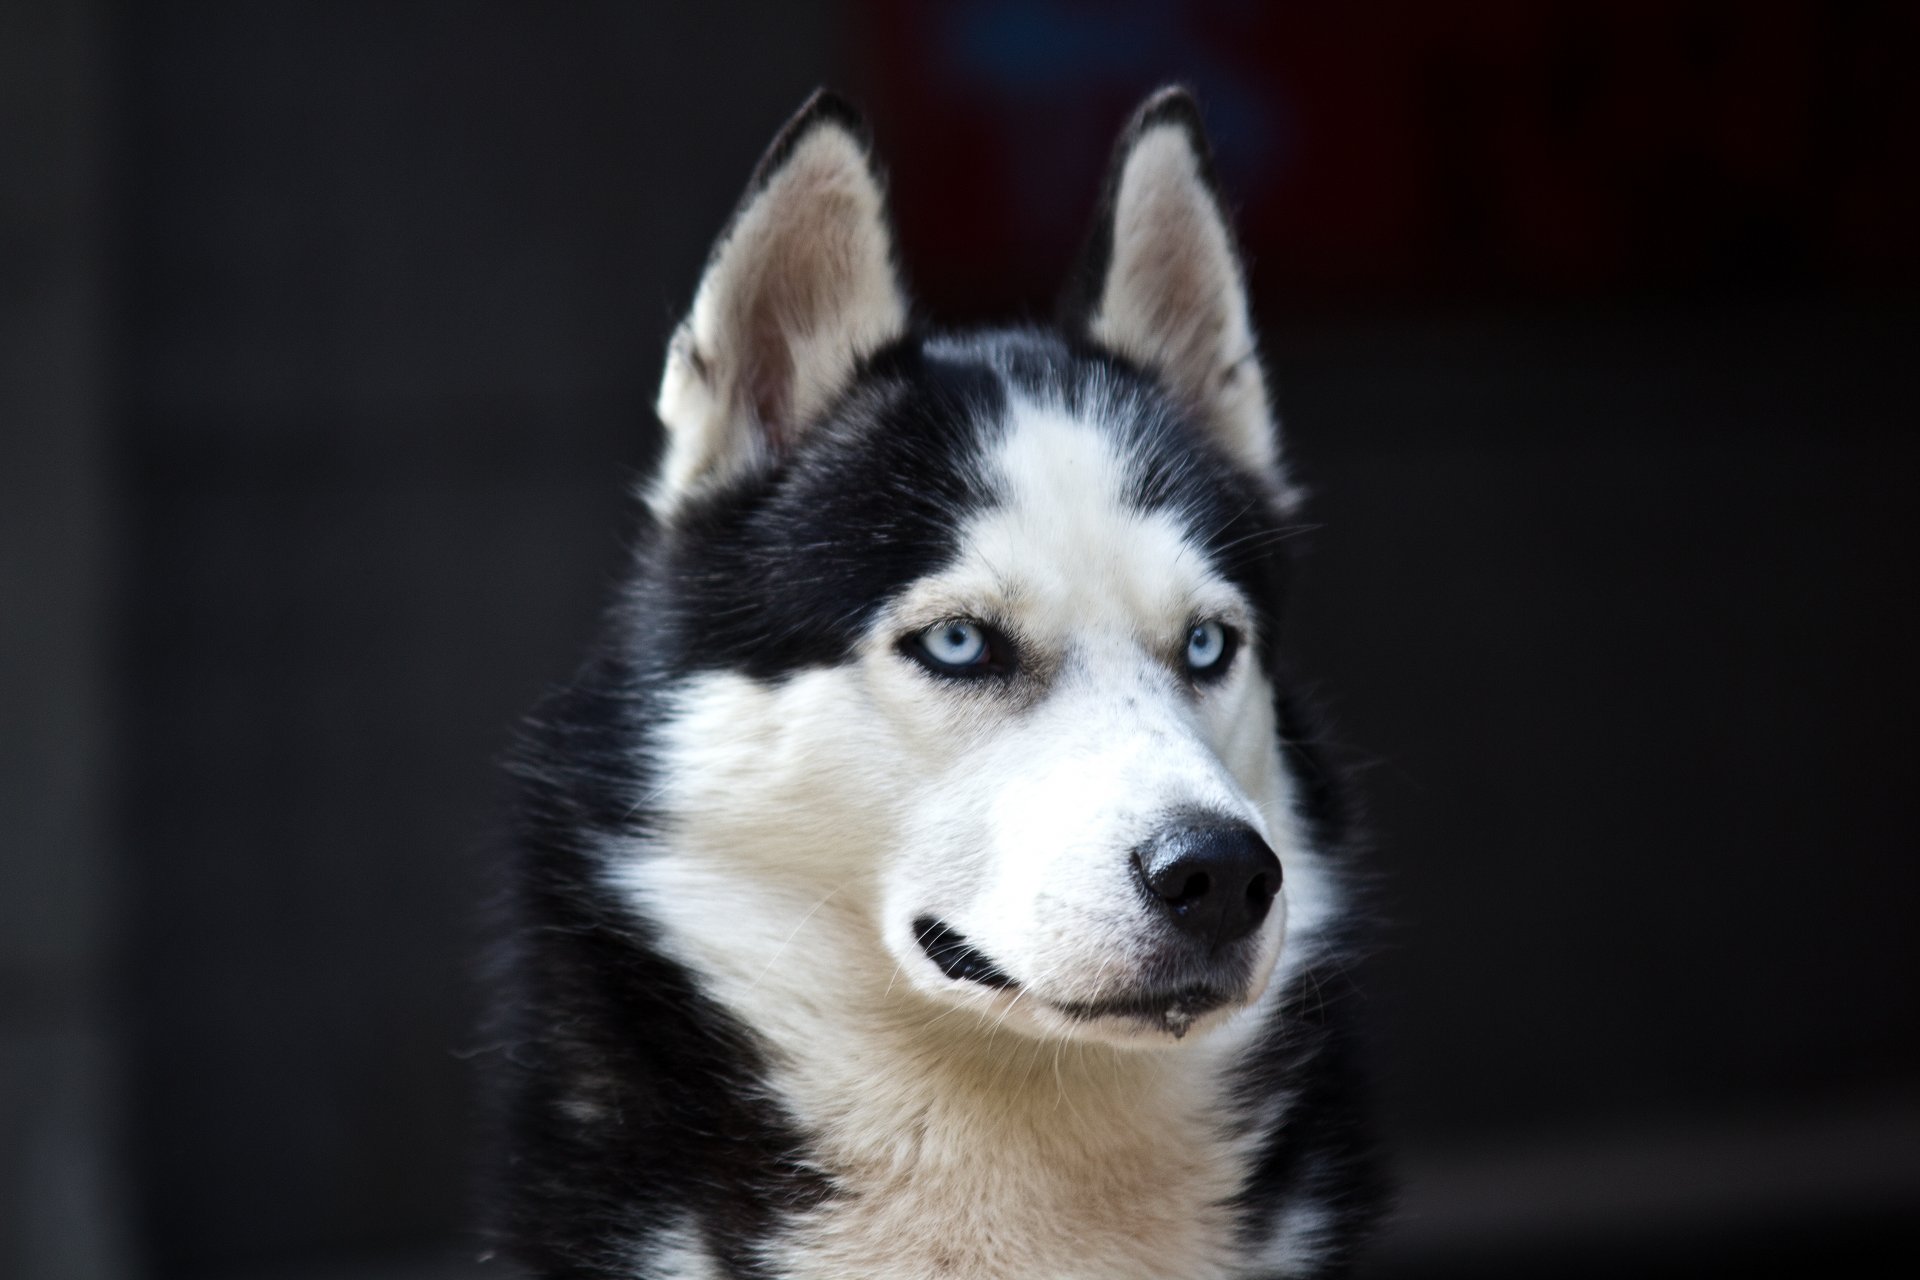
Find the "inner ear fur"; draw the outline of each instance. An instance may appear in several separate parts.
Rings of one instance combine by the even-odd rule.
[[[1150,370],[1208,427],[1231,458],[1282,486],[1278,433],[1261,368],[1241,261],[1219,193],[1198,105],[1187,89],[1172,87],[1157,92],[1140,107],[1117,141],[1092,230],[1062,305],[1062,322],[1085,338]]]
[[[835,96],[821,91],[784,126],[760,162],[734,215],[714,246],[690,311],[670,342],[657,408],[669,439],[651,502],[666,515],[688,494],[715,485],[792,447],[849,383],[862,357],[906,332],[909,304],[899,280],[882,180],[871,157],[868,133],[857,111]]]

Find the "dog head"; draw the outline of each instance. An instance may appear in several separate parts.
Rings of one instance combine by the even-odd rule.
[[[880,184],[859,120],[838,100],[817,97],[786,127],[760,166],[672,343],[658,406],[669,440],[649,501],[659,526],[633,615],[670,692],[652,747],[665,862],[632,877],[678,934],[711,942],[712,963],[807,974],[794,998],[821,1002],[873,972],[910,998],[968,1006],[1006,1026],[1134,1043],[1171,1043],[1260,997],[1312,871],[1275,707],[1280,548],[1293,516],[1232,235],[1216,193],[1196,107],[1177,89],[1148,100],[1119,139],[1099,213],[1058,329],[935,335],[911,327]]]

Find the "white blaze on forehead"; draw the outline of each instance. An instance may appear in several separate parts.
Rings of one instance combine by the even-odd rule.
[[[930,602],[950,599],[957,609],[996,611],[1041,642],[1123,631],[1157,643],[1179,639],[1193,614],[1237,610],[1238,595],[1213,570],[1175,511],[1141,511],[1130,496],[1133,466],[1113,433],[1053,405],[1015,397],[1010,401],[1008,431],[990,458],[1004,501],[967,523],[957,564],[924,586]]]

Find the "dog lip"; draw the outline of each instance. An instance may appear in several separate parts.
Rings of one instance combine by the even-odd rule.
[[[961,934],[933,916],[921,916],[914,921],[913,927],[916,938],[924,952],[946,976],[958,981],[968,981],[992,988],[1011,988],[1019,985]]]
[[[1201,985],[1143,992],[1093,1001],[1048,1001],[1056,1010],[1077,1021],[1091,1021],[1108,1017],[1123,1017],[1160,1024],[1192,1020],[1239,1001],[1239,996],[1216,987]]]

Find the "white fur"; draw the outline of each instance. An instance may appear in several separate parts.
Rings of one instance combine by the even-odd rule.
[[[1278,1224],[1260,1251],[1258,1263],[1253,1269],[1257,1274],[1287,1276],[1307,1273],[1324,1257],[1336,1223],[1334,1213],[1323,1204],[1307,1200],[1292,1203],[1283,1210]]]
[[[648,1239],[638,1252],[633,1273],[651,1280],[724,1280],[723,1273],[706,1248],[694,1223],[685,1221],[659,1232]]]
[[[841,1192],[773,1246],[772,1271],[787,1277],[1227,1277],[1236,1275],[1237,1228],[1227,1204],[1284,1101],[1251,1130],[1225,1131],[1224,1078],[1281,989],[1267,975],[1290,976],[1332,906],[1326,875],[1302,837],[1276,744],[1271,692],[1248,643],[1228,678],[1197,693],[1175,678],[1171,663],[1194,616],[1221,617],[1251,633],[1249,605],[1209,567],[1173,513],[1138,514],[1123,499],[1128,464],[1101,429],[1053,405],[1019,402],[993,465],[1004,501],[966,526],[959,560],[911,587],[874,625],[855,661],[768,683],[721,671],[687,679],[657,740],[663,834],[647,848],[609,851],[613,886],[661,929],[665,947],[770,1046],[773,1090],[810,1135]],[[1144,920],[1128,852],[1168,809],[1198,803],[1255,825],[1283,862],[1284,889],[1261,933],[1260,977],[1243,1008],[1212,1014],[1181,1041],[1139,1026],[1073,1023],[1047,1003],[1124,993]],[[900,636],[953,615],[992,619],[1017,635],[1034,671],[1016,687],[958,687],[931,677],[896,650]],[[917,947],[910,922],[930,912],[967,934],[1021,983],[1013,993],[948,980]],[[1272,1256],[1299,1257],[1309,1235],[1304,1218]],[[696,1250],[668,1274],[699,1276]]]

